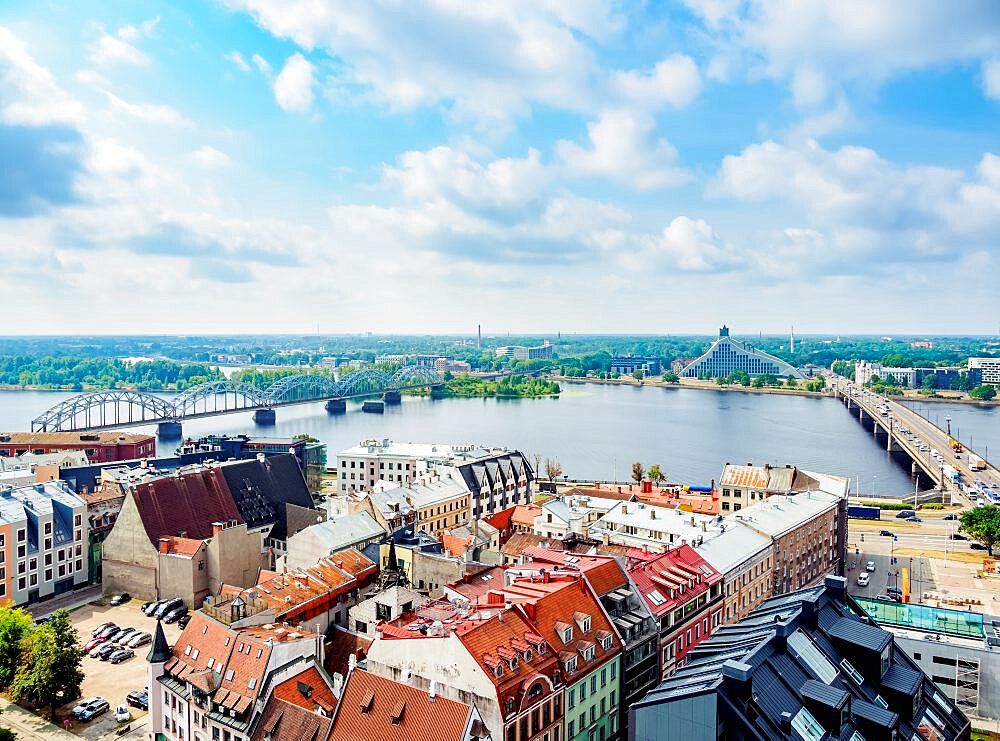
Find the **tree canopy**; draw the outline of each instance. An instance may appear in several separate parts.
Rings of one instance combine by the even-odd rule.
[[[1000,540],[1000,506],[994,505],[983,505],[964,512],[960,515],[960,530],[965,533],[971,538],[985,546],[992,557],[993,546]]]
[[[637,483],[641,482],[645,476],[645,471],[642,463],[637,461],[638,462],[633,463],[631,473],[632,479]]]
[[[58,706],[80,696],[84,674],[81,668],[82,658],[77,631],[72,625],[68,610],[57,610],[51,616],[48,622],[36,628],[22,640],[22,652],[21,661],[10,688],[10,693],[15,702],[36,707],[48,707],[53,718]]]
[[[35,626],[30,614],[20,608],[2,607],[0,611],[0,690],[6,690],[12,682],[21,659],[21,644],[24,638],[34,630]]]

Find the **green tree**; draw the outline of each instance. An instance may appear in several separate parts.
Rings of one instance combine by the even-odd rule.
[[[788,375],[786,381],[786,386],[789,388],[793,388],[797,387],[797,382],[793,375]]]
[[[925,375],[922,382],[922,386],[924,390],[931,392],[935,391],[937,388],[937,377],[935,373],[930,373]]]
[[[35,628],[32,616],[20,608],[2,607],[0,611],[0,690],[6,690],[12,682],[21,660],[21,643]]]
[[[662,380],[668,383],[679,383],[680,379],[677,373],[671,371],[667,371],[663,373]]]
[[[632,464],[632,478],[636,483],[640,483],[643,479],[645,475],[645,471],[643,465],[638,461]]]
[[[960,530],[965,533],[971,538],[985,546],[992,557],[992,548],[1000,539],[1000,506],[990,504],[977,507],[963,512],[960,516]]]
[[[648,471],[648,477],[653,483],[658,485],[665,477],[662,472],[659,464],[652,464]]]
[[[641,382],[644,378],[644,374],[642,369],[637,369],[630,375],[637,381]]]
[[[80,696],[84,675],[81,669],[82,653],[79,647],[79,637],[66,610],[56,610],[47,623],[38,627],[22,641],[23,659],[16,673],[9,692],[15,702],[28,704],[37,707],[48,707],[53,720],[58,706]]]
[[[984,384],[976,387],[969,391],[970,398],[987,401],[994,399],[996,396],[996,391],[993,386]]]

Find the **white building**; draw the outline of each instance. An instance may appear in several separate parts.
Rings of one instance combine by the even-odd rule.
[[[321,559],[348,548],[354,548],[361,550],[368,545],[381,540],[386,535],[386,531],[368,512],[359,512],[334,520],[329,520],[312,525],[292,535],[287,542],[287,550],[283,557],[279,557],[277,568],[307,568],[313,566]]]
[[[54,480],[13,489],[8,487],[0,489],[0,598],[0,604],[22,605],[69,591],[87,583],[89,566],[87,503],[75,494],[65,482]]]
[[[968,370],[974,375],[978,376],[978,380],[979,384],[1000,385],[1000,358],[978,357],[968,359]]]

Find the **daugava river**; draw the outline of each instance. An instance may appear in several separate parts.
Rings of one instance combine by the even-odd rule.
[[[258,427],[247,412],[184,422],[185,437],[212,433],[289,436],[306,432],[327,444],[331,459],[334,453],[369,438],[460,444],[471,443],[517,448],[532,456],[557,459],[570,479],[628,480],[634,460],[647,466],[658,462],[669,480],[702,485],[719,476],[724,462],[794,464],[805,468],[849,476],[863,495],[908,492],[912,486],[907,469],[892,460],[842,405],[834,399],[672,388],[564,384],[560,398],[509,400],[483,399],[444,399],[405,397],[401,406],[387,406],[384,415],[361,413],[359,403],[349,402],[347,414],[331,417],[320,403],[278,408],[276,426]],[[977,450],[988,444],[1000,455],[1000,409],[924,403],[919,410],[944,426],[944,415],[950,414],[964,441],[971,436]],[[0,431],[29,430],[31,419],[72,394],[62,392],[0,391]],[[168,455],[176,445],[175,441],[160,441],[157,451]],[[155,427],[135,428],[155,432]]]

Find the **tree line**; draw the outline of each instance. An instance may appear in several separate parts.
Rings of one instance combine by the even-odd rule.
[[[162,360],[145,360],[128,363],[117,358],[99,358],[76,356],[47,356],[36,358],[25,356],[1,356],[0,361],[0,385],[52,389],[82,390],[120,388],[135,388],[149,390],[181,390],[207,381],[220,380],[224,377],[216,367],[198,363],[184,363]]]

